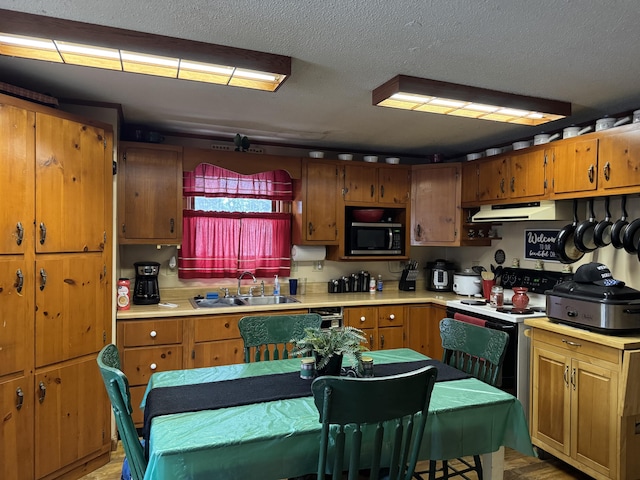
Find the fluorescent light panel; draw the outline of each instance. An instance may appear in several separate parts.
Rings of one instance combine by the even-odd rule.
[[[40,38],[0,33],[0,54],[10,56],[83,66],[180,79],[262,90],[274,92],[288,75],[238,68],[227,65],[219,65],[176,58],[148,54],[139,52],[94,46]]]
[[[571,114],[571,103],[519,95],[407,76],[399,75],[374,90],[372,94],[373,105],[424,112],[534,126],[561,119]]]

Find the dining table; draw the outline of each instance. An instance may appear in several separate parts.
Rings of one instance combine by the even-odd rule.
[[[171,405],[192,400],[194,388],[207,387],[214,397],[219,397],[224,401],[215,407],[170,413],[172,408],[162,410],[163,405],[156,405],[162,414],[145,419],[146,443],[148,459],[144,480],[211,479],[246,479],[275,480],[302,476],[316,471],[320,440],[321,426],[311,390],[311,380],[306,380],[310,388],[292,398],[265,399],[262,391],[286,375],[290,378],[300,371],[300,358],[288,359],[154,373],[150,379],[140,408],[152,411],[153,390],[161,389],[154,393],[171,393]],[[482,455],[484,478],[494,480],[503,478],[504,447],[509,447],[529,456],[535,456],[522,406],[517,397],[471,377],[436,382],[431,397],[427,422],[419,457],[423,460],[450,459],[477,454]],[[366,352],[374,360],[374,376],[393,364],[408,364],[429,360],[426,356],[409,348]],[[264,381],[242,391],[243,400],[239,403],[232,400],[234,381]],[[349,367],[349,359],[345,358],[342,366]],[[161,395],[153,401],[162,402]],[[226,406],[227,390],[230,400]]]

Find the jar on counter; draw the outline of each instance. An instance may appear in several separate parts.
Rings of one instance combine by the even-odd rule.
[[[490,294],[490,306],[493,308],[502,308],[504,304],[504,291],[503,287],[499,286],[492,286]]]
[[[130,310],[130,280],[127,278],[120,278],[117,283],[117,310]]]

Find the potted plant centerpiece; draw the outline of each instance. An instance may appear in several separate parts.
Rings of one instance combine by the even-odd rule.
[[[362,352],[369,349],[362,344],[368,342],[363,332],[355,327],[345,326],[338,328],[323,329],[319,328],[306,328],[304,337],[298,340],[291,340],[295,347],[293,355],[303,356],[311,354],[315,356],[318,375],[340,375],[343,356],[349,356],[352,367],[356,368],[358,372],[362,372]]]

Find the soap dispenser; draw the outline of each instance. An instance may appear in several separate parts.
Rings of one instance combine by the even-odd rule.
[[[275,275],[275,278],[273,292],[274,295],[280,295],[280,286],[278,278],[278,275]]]

